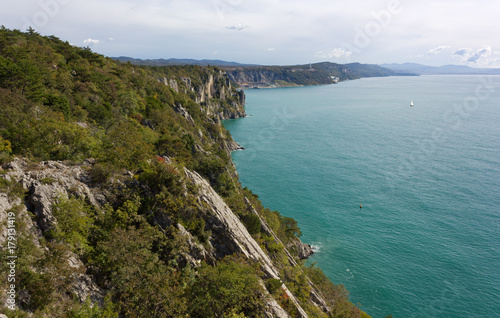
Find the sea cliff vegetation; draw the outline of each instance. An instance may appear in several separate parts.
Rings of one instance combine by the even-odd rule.
[[[299,238],[301,232],[296,221],[262,206],[257,195],[240,185],[230,154],[238,146],[220,123],[221,119],[244,116],[244,95],[234,87],[224,71],[216,67],[186,66],[150,67],[121,63],[93,52],[88,48],[78,48],[53,36],[42,36],[32,29],[24,32],[0,28],[0,269],[1,313],[14,317],[369,317],[349,301],[348,292],[340,285],[334,285],[317,266],[306,266],[303,260],[305,247]],[[12,269],[5,260],[12,254],[16,256],[13,283],[7,278]],[[14,284],[15,306],[10,306],[6,292]],[[6,248],[8,237],[15,237],[15,249]],[[15,226],[15,232],[7,231],[9,219]]]

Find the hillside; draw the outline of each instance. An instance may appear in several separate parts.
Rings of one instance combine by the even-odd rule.
[[[230,66],[253,66],[251,65],[238,63],[219,60],[215,60],[205,59],[201,60],[191,59],[178,59],[174,58],[164,59],[140,59],[122,56],[118,57],[112,57],[112,58],[121,62],[130,62],[136,65],[159,66],[185,65],[211,66],[217,66],[221,67]]]
[[[409,76],[416,75],[408,72],[398,72],[383,68],[377,65],[355,63],[347,64],[339,64],[327,62],[313,64],[290,66],[259,66],[237,67],[224,67],[229,77],[240,86],[244,88],[257,88],[280,87],[299,86],[318,85],[333,84],[341,81],[357,79],[368,77],[401,76]]]
[[[316,63],[303,65],[279,66],[246,65],[233,62],[229,62],[218,60],[169,59],[163,59],[145,60],[126,57],[119,57],[115,59],[121,62],[129,62],[135,65],[162,66],[169,65],[197,65],[206,66],[210,65],[219,67],[225,70],[229,78],[242,88],[262,88],[303,86],[333,84],[341,81],[357,79],[368,77],[403,76],[416,76],[414,72],[402,70],[392,70],[378,65],[354,63],[346,64],[339,64],[328,62]]]
[[[229,152],[239,148],[219,120],[245,116],[243,92],[235,89],[225,71],[217,67],[187,66],[149,67],[123,63],[74,46],[53,36],[43,37],[31,29],[24,33],[0,28],[0,255],[5,261],[0,264],[1,313],[16,317],[369,317],[350,302],[345,289],[332,283],[317,266],[306,266],[302,260],[311,253],[310,247],[299,240],[301,232],[296,221],[262,206],[257,196],[240,184]]]

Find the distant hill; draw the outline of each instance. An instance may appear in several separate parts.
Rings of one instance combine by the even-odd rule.
[[[436,67],[413,63],[408,63],[398,64],[394,63],[392,64],[382,64],[381,66],[388,69],[399,72],[409,72],[416,73],[422,75],[500,75],[500,69],[496,68],[473,68],[468,66],[460,65],[447,65]]]
[[[332,84],[341,81],[357,79],[365,77],[379,77],[390,76],[417,75],[412,73],[395,71],[387,69],[377,65],[355,63],[347,64],[339,64],[327,62],[289,66],[262,66],[240,67],[225,67],[226,71],[230,79],[237,83],[242,87],[252,88],[281,87],[317,85]]]
[[[402,76],[407,76],[418,75],[414,73],[402,70],[392,70],[378,65],[357,63],[341,64],[326,62],[310,64],[285,66],[268,66],[248,64],[244,64],[219,60],[172,59],[148,59],[144,60],[124,56],[112,58],[125,63],[129,62],[136,65],[157,66],[187,65],[212,66],[217,66],[223,68],[227,73],[229,78],[243,88],[257,88],[301,86],[331,84],[341,81],[356,79],[367,77]]]
[[[114,57],[112,58],[121,62],[129,62],[136,65],[159,66],[184,65],[215,66],[254,66],[251,64],[244,64],[219,60],[213,60],[205,59],[201,60],[191,59],[178,59],[174,58],[166,59],[139,59],[123,56],[118,57]]]

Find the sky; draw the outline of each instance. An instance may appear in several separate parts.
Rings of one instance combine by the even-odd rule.
[[[341,63],[357,62],[374,64],[410,62],[436,66],[451,64],[479,67],[500,67],[500,19],[500,0],[423,0],[417,1],[399,0],[200,0],[16,0],[4,4],[0,13],[0,24],[7,28],[25,30],[30,26],[43,35],[54,35],[76,46],[89,47],[94,51],[111,57],[126,56],[145,59],[170,58],[214,59],[264,65],[284,65],[303,64],[326,61]]]

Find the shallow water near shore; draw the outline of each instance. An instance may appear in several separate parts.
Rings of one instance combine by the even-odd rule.
[[[363,79],[325,86],[252,90],[246,90],[248,117],[224,122],[234,139],[247,150],[232,152],[241,183],[258,195],[266,206],[298,221],[303,233],[302,240],[314,246],[317,251],[307,262],[316,262],[336,284],[344,284],[351,294],[351,300],[372,316],[378,318],[391,314],[395,317],[496,317],[500,311],[500,157],[500,77],[466,76],[418,76]]]

